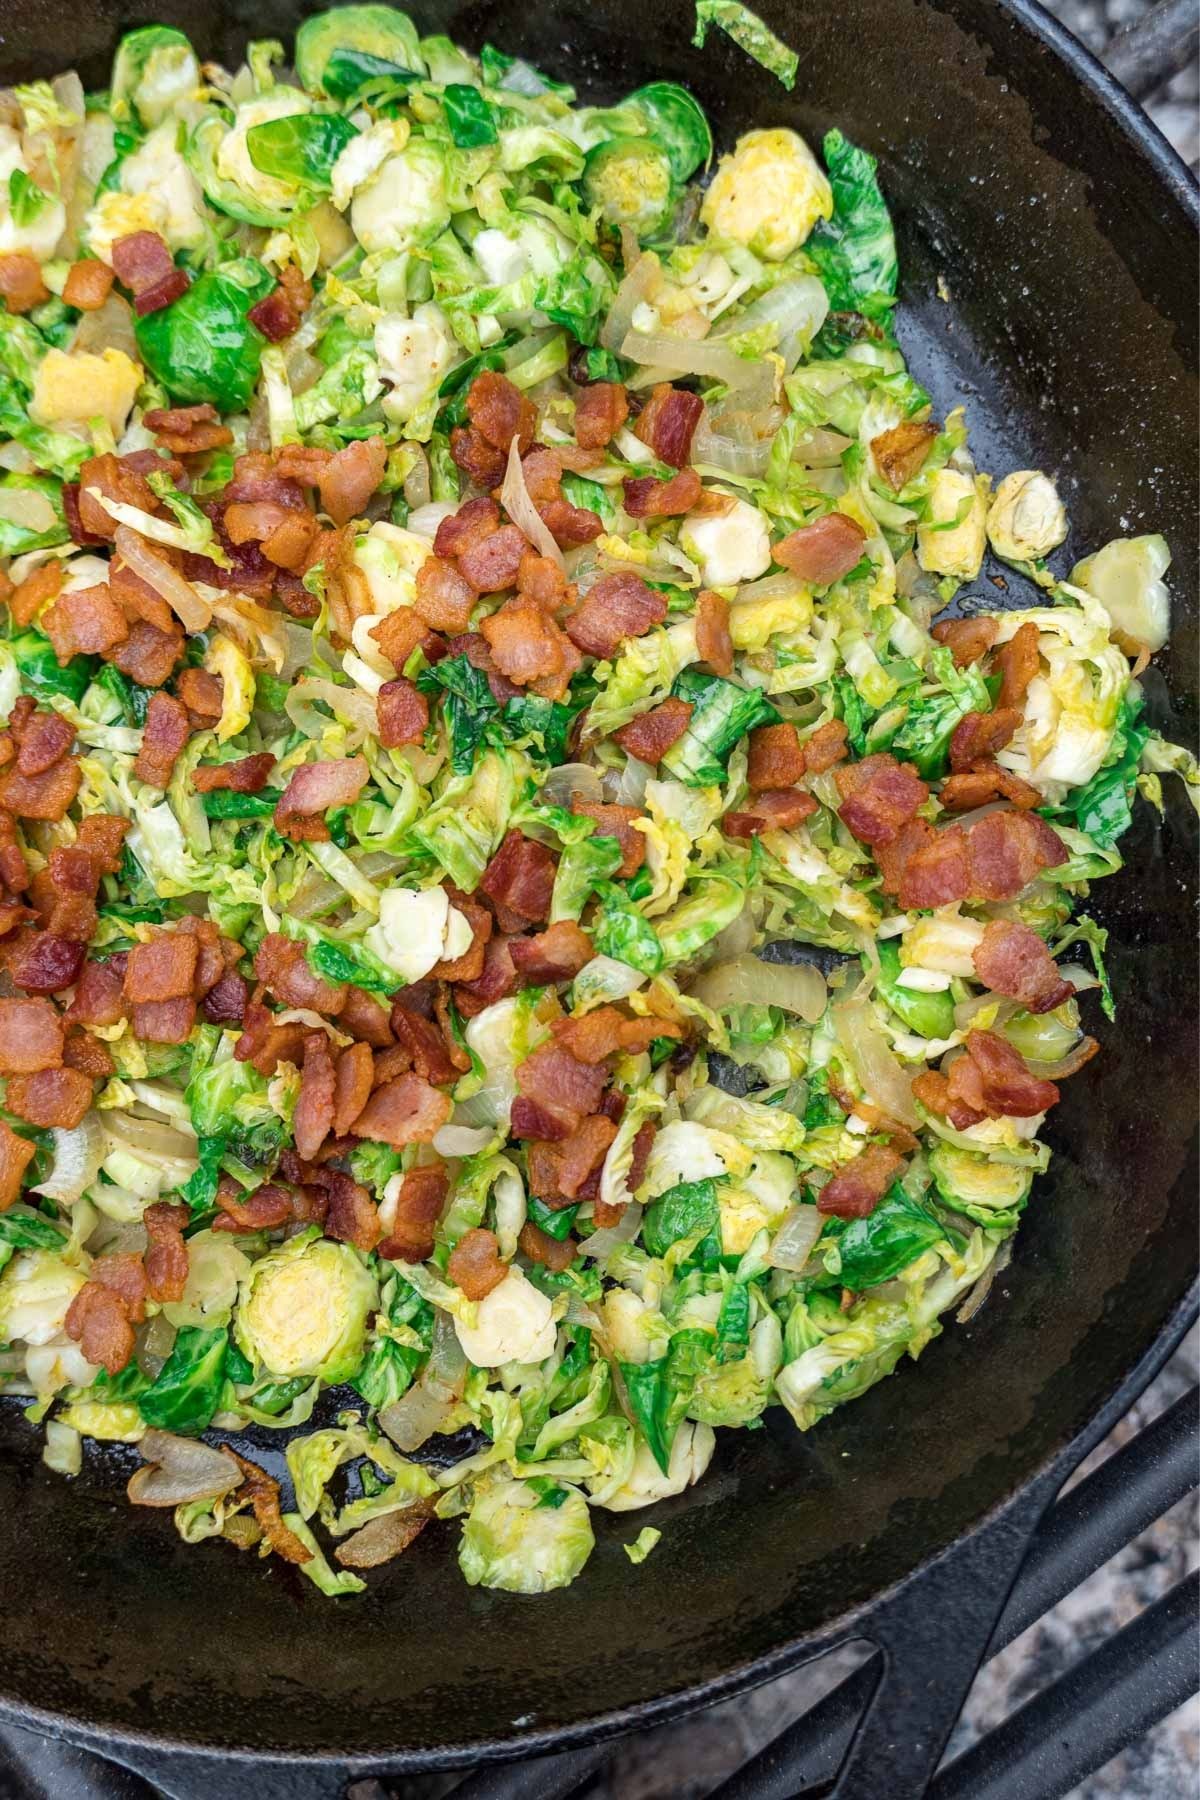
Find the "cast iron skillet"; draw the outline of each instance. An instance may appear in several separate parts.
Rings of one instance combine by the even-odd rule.
[[[137,1763],[169,1745],[317,1758],[376,1757],[410,1769],[520,1753],[639,1723],[748,1685],[856,1631],[900,1640],[900,1707],[906,1662],[954,1689],[968,1638],[977,1657],[1014,1571],[1020,1535],[1069,1465],[1071,1441],[1111,1419],[1177,1338],[1194,1272],[1196,978],[1188,891],[1196,844],[1190,808],[1172,791],[1164,825],[1143,814],[1124,845],[1130,869],[1098,890],[1094,911],[1111,928],[1119,1026],[1099,1024],[1104,1053],[1070,1082],[1053,1120],[1054,1174],[1039,1184],[1009,1272],[969,1328],[951,1327],[924,1357],[802,1437],[780,1412],[760,1433],[724,1433],[707,1479],[654,1514],[664,1539],[636,1572],[619,1548],[635,1531],[628,1518],[597,1514],[598,1551],[570,1590],[531,1600],[468,1589],[455,1566],[451,1527],[430,1531],[358,1599],[329,1602],[288,1572],[215,1546],[184,1548],[165,1517],[127,1507],[121,1492],[131,1455],[93,1462],[73,1484],[45,1472],[17,1409],[2,1409],[7,1458],[0,1471],[1,1715],[92,1736]],[[1155,719],[1190,741],[1196,713],[1195,199],[1185,170],[1087,54],[1028,0],[760,0],[764,15],[802,54],[793,96],[717,35],[705,54],[691,49],[692,9],[682,0],[634,6],[626,0],[415,0],[419,24],[477,46],[490,39],[607,100],[648,79],[672,76],[695,88],[725,144],[750,125],[792,123],[815,142],[832,123],[879,155],[903,250],[902,339],[939,412],[963,400],[982,467],[1047,467],[1062,479],[1074,530],[1064,561],[1122,529],[1165,531],[1174,551],[1175,634],[1149,685]],[[48,74],[73,61],[89,87],[104,86],[118,30],[156,18],[180,24],[203,52],[235,63],[248,36],[289,36],[303,10],[287,0],[0,1],[0,67],[6,80]],[[920,1772],[893,1712],[882,1719],[888,1759],[844,1788],[877,1796],[880,1765],[897,1793],[920,1792]],[[904,1583],[881,1615],[873,1601]]]

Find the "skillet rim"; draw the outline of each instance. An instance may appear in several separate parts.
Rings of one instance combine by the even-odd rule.
[[[869,1619],[958,1552],[965,1542],[988,1532],[1004,1514],[1041,1483],[1047,1509],[1074,1468],[1116,1424],[1168,1360],[1200,1313],[1200,1272],[1081,1428],[942,1550],[924,1559],[898,1580],[832,1620],[818,1632],[791,1639],[716,1676],[564,1726],[526,1729],[504,1737],[479,1738],[464,1744],[356,1755],[335,1749],[280,1752],[240,1743],[220,1747],[165,1732],[96,1726],[77,1716],[15,1700],[0,1691],[0,1722],[61,1738],[119,1762],[126,1751],[136,1772],[138,1751],[206,1764],[226,1758],[258,1767],[316,1771],[335,1763],[348,1782],[390,1767],[413,1775],[455,1769],[474,1764],[501,1764],[584,1747],[678,1719],[764,1684],[856,1638],[870,1638]],[[1194,233],[1200,233],[1200,181],[1142,106],[1122,87],[1101,60],[1037,0],[991,0],[993,7],[1043,44],[1103,107],[1184,214]]]

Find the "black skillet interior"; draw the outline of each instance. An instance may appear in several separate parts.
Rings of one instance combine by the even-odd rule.
[[[451,1526],[429,1532],[360,1599],[327,1602],[291,1574],[219,1547],[183,1548],[166,1517],[126,1508],[120,1491],[130,1456],[96,1460],[74,1484],[46,1473],[20,1414],[5,1408],[0,1495],[0,1589],[8,1600],[0,1650],[0,1691],[13,1703],[124,1731],[229,1747],[470,1755],[473,1746],[568,1726],[711,1682],[825,1626],[967,1530],[1083,1424],[1150,1342],[1193,1275],[1195,973],[1187,886],[1194,861],[1194,819],[1176,792],[1161,828],[1145,813],[1127,846],[1132,871],[1102,887],[1094,911],[1111,928],[1120,1024],[1100,1029],[1105,1053],[1070,1083],[1053,1123],[1054,1175],[1040,1184],[1010,1270],[969,1328],[952,1328],[923,1358],[803,1438],[780,1415],[762,1432],[724,1434],[707,1480],[654,1515],[665,1536],[649,1563],[634,1572],[620,1548],[646,1519],[601,1516],[598,1553],[569,1591],[530,1601],[468,1590],[455,1567]],[[683,1],[555,0],[541,6],[416,0],[421,27],[517,50],[600,100],[658,76],[687,81],[708,107],[723,146],[752,124],[793,123],[815,142],[832,123],[879,155],[901,235],[905,281],[901,336],[940,413],[964,401],[979,462],[994,472],[1039,465],[1059,474],[1074,522],[1067,559],[1121,531],[1164,530],[1175,553],[1176,634],[1151,687],[1157,719],[1191,740],[1196,708],[1195,513],[1195,261],[1184,175],[1140,148],[1102,97],[1082,87],[1028,21],[988,0],[840,0],[837,5],[764,0],[761,10],[801,54],[792,97],[718,35],[704,54],[691,49],[692,11]],[[286,0],[0,1],[0,67],[10,80],[79,65],[87,86],[103,86],[118,29],[157,18],[179,23],[206,54],[235,60],[248,36],[287,35],[301,12]]]

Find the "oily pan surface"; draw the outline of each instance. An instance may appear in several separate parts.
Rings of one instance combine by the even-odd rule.
[[[803,1437],[776,1411],[760,1433],[724,1434],[706,1482],[655,1511],[664,1536],[649,1563],[634,1571],[620,1548],[629,1521],[604,1520],[585,1579],[535,1601],[464,1587],[438,1527],[353,1603],[329,1603],[294,1576],[219,1549],[188,1550],[159,1518],[126,1508],[122,1487],[136,1454],[116,1449],[74,1484],[50,1475],[16,1406],[0,1409],[0,1585],[15,1596],[0,1654],[0,1691],[17,1703],[123,1731],[279,1751],[448,1752],[572,1724],[711,1681],[827,1624],[957,1537],[1080,1427],[1146,1347],[1193,1275],[1195,974],[1188,884],[1196,853],[1191,809],[1172,792],[1163,828],[1144,807],[1122,845],[1127,869],[1099,889],[1094,912],[1110,928],[1119,1024],[1089,1019],[1104,1052],[1067,1086],[1048,1135],[1056,1154],[1024,1221],[1013,1264],[969,1328],[950,1326],[928,1355]],[[901,345],[940,413],[963,402],[982,467],[1045,467],[1057,477],[1074,526],[1066,561],[1112,531],[1162,530],[1173,548],[1174,634],[1149,691],[1153,724],[1188,743],[1196,722],[1194,253],[1185,209],[1104,109],[1012,16],[971,0],[938,9],[908,0],[847,0],[835,9],[759,8],[802,56],[792,97],[723,39],[691,51],[691,8],[672,4],[647,13],[595,0],[539,10],[503,5],[417,7],[420,27],[517,50],[599,100],[664,76],[692,84],[726,145],[750,125],[790,123],[814,141],[833,123],[878,155],[902,250]],[[161,0],[132,14],[112,3],[71,14],[70,37],[86,86],[103,81],[118,30],[157,18],[180,25],[204,52],[235,60],[248,35],[289,35],[301,14],[288,4],[193,6]],[[0,0],[0,59],[6,79],[51,74],[68,60],[60,9]],[[283,1450],[269,1432],[247,1434],[256,1459],[278,1474]]]

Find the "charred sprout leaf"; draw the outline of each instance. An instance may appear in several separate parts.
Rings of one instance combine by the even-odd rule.
[[[341,114],[289,114],[251,127],[246,135],[246,148],[253,166],[262,173],[317,191],[327,191],[330,185],[332,168],[342,150],[358,133],[357,128]]]
[[[498,142],[498,135],[493,110],[490,104],[477,88],[469,84],[453,83],[445,87],[442,98],[447,120],[454,143],[458,148],[473,148]]]
[[[250,309],[270,292],[275,283],[266,268],[248,256],[205,273],[178,300],[137,320],[135,330],[139,349],[147,367],[177,401],[186,404],[210,403],[225,413],[243,410],[250,402],[258,380],[264,337],[247,317]]]
[[[708,29],[715,27],[723,31],[749,56],[777,78],[788,91],[794,87],[799,59],[797,53],[786,46],[756,14],[738,0],[696,0],[696,24],[692,44],[704,48]]]
[[[224,1381],[228,1338],[225,1328],[216,1331],[186,1326],[178,1331],[169,1357],[152,1385],[136,1399],[140,1413],[148,1425],[183,1435],[197,1435],[207,1429],[219,1407]]]
[[[832,130],[824,136],[823,149],[834,198],[834,217],[815,226],[805,250],[815,264],[828,293],[831,308],[834,313],[857,313],[871,320],[885,318],[895,300],[898,284],[898,266],[891,218],[878,183],[876,158],[848,142],[840,131]]]

